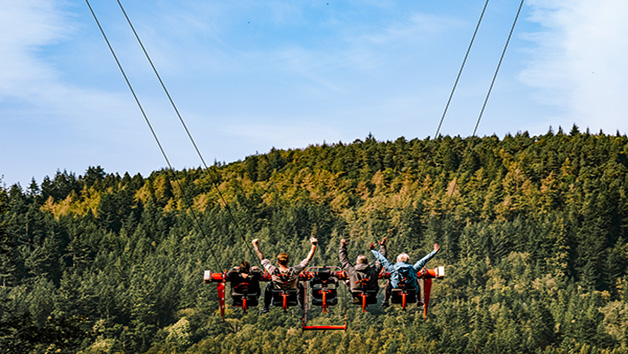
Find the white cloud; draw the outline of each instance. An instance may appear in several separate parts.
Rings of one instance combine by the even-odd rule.
[[[628,99],[628,67],[625,62],[628,51],[628,3],[624,0],[533,0],[528,3],[533,9],[531,20],[540,23],[544,29],[539,33],[532,34],[528,38],[537,43],[538,47],[533,53],[537,58],[521,76],[526,83],[539,89],[546,103],[560,106],[564,112],[563,125],[575,123],[582,128],[589,127],[594,133],[601,129],[608,133],[614,133],[616,129],[625,133],[628,129]]]
[[[46,63],[38,59],[38,52],[42,50],[44,46],[55,43],[67,35],[68,29],[62,26],[62,15],[59,10],[54,7],[53,1],[47,0],[30,0],[16,1],[2,0],[0,4],[1,8],[0,15],[0,64],[0,99],[8,96],[34,100],[40,97],[42,82],[54,79],[55,73]],[[45,86],[44,92],[51,88]]]
[[[127,117],[139,115],[137,108],[125,87],[122,92],[108,92],[102,89],[91,87],[95,82],[80,82],[80,77],[68,76],[67,67],[63,67],[55,60],[62,60],[72,56],[68,48],[78,48],[67,43],[88,41],[78,30],[83,24],[75,21],[76,14],[69,13],[69,3],[62,0],[24,0],[18,1],[0,0],[1,9],[0,14],[0,70],[0,102],[4,103],[0,109],[15,112],[14,119],[21,118],[21,126],[44,118],[54,120],[58,129],[82,129],[96,135],[103,134],[102,130],[94,132],[91,124],[99,125],[104,121],[109,121],[108,129],[117,133],[116,125],[121,130],[128,128]],[[89,24],[91,31],[97,33],[96,26],[87,9],[82,9],[84,15],[90,17],[81,19]],[[83,70],[99,71],[98,64],[87,64]],[[84,48],[76,56],[91,55]],[[78,71],[69,75],[82,75],[85,71]],[[113,69],[112,58],[106,63]],[[95,39],[102,40],[102,36]],[[105,47],[104,40],[101,45]]]
[[[413,13],[401,21],[390,24],[379,32],[367,34],[363,36],[364,40],[380,45],[388,45],[392,43],[402,43],[406,46],[410,44],[426,40],[426,38],[432,37],[439,33],[456,26],[461,26],[460,22],[450,18],[419,13]]]
[[[112,165],[119,167],[120,156],[133,155],[134,150],[145,150],[150,141],[137,109],[126,91],[122,94],[108,92],[72,82],[80,81],[75,77],[69,77],[58,62],[72,53],[62,52],[67,49],[67,44],[83,34],[77,31],[79,24],[67,10],[68,3],[62,0],[0,0],[0,119],[4,137],[0,142],[0,149],[13,152],[0,157],[0,164],[8,184],[20,181],[25,185],[33,175],[40,181],[44,169],[47,174],[54,173],[55,169],[81,171],[88,166],[106,161],[113,161]]]

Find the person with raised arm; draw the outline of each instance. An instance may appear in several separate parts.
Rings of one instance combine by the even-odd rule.
[[[265,258],[259,248],[259,239],[254,239],[252,242],[255,252],[261,261],[262,265],[271,276],[271,281],[265,289],[264,307],[260,312],[264,313],[268,312],[272,301],[272,288],[278,289],[285,285],[289,289],[298,289],[298,297],[303,305],[305,293],[298,281],[299,275],[310,263],[315,253],[317,245],[317,238],[310,238],[311,248],[306,258],[296,265],[291,267],[289,265],[289,255],[283,251],[277,255],[277,266],[271,264],[270,260]]]
[[[353,296],[352,302],[359,303],[359,297],[356,297],[356,294],[362,291],[375,290],[375,297],[377,294],[377,290],[379,290],[378,277],[382,267],[381,261],[376,260],[373,264],[369,264],[368,259],[365,255],[358,255],[356,261],[355,265],[351,264],[347,255],[347,247],[348,241],[341,238],[339,252],[339,259],[342,266],[348,277],[348,285]],[[380,243],[380,252],[385,258],[386,254],[386,237]]]
[[[434,250],[414,264],[409,264],[409,255],[406,253],[402,253],[397,256],[397,261],[394,265],[390,262],[379,252],[375,250],[375,246],[372,242],[369,247],[374,255],[382,264],[385,270],[390,273],[390,279],[389,284],[386,289],[386,295],[383,306],[388,306],[388,301],[390,297],[391,290],[394,288],[398,288],[400,284],[404,284],[409,287],[416,289],[416,294],[419,295],[419,288],[417,280],[417,274],[426,264],[429,260],[435,256],[440,249],[439,244],[434,244]],[[420,297],[417,295],[417,303]]]

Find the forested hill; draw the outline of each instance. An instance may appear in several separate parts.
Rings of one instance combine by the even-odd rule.
[[[148,176],[108,174],[101,167],[89,167],[83,176],[62,171],[38,184],[0,188],[0,352],[5,353],[335,353],[510,353],[628,353],[628,195],[628,140],[627,136],[583,133],[574,126],[569,133],[551,131],[544,135],[471,138],[448,137],[380,142],[371,137],[351,143],[325,144],[292,150],[276,150],[205,170],[159,171]],[[268,258],[287,250],[295,263],[306,256],[311,235],[321,242],[312,265],[338,265],[339,239],[349,239],[349,257],[368,253],[367,244],[388,236],[390,258],[405,250],[415,261],[430,251],[436,241],[443,249],[427,266],[445,265],[447,277],[434,283],[429,319],[423,320],[421,310],[370,306],[368,314],[350,306],[348,331],[300,332],[300,310],[262,314],[253,308],[244,316],[239,309],[228,307],[226,323],[220,319],[215,285],[202,283],[203,270],[225,270],[245,259],[257,263],[249,245],[253,238],[261,238],[261,249]],[[339,306],[321,321],[343,321]]]

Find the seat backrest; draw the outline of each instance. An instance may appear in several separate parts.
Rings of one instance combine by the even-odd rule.
[[[352,294],[351,292],[353,298],[361,299],[363,294],[367,295],[367,299],[366,303],[369,304],[376,304],[377,302],[377,298],[378,290],[376,289],[371,289],[373,290],[356,291],[352,291]]]
[[[294,306],[298,305],[298,289],[272,289],[272,304],[279,307],[283,306],[283,296],[285,293],[287,297],[286,302],[288,306]]]
[[[256,297],[260,296],[259,285],[253,287],[252,284],[247,282],[241,282],[236,284],[232,283],[231,292],[233,296],[241,296]]]
[[[243,303],[243,300],[244,296],[238,294],[234,294],[232,293],[231,295],[233,306],[237,307],[241,307]],[[247,296],[247,307],[254,307],[258,305],[259,301],[259,296],[251,297]]]
[[[313,287],[318,284],[322,284],[324,286],[328,286],[328,287],[332,284],[337,284],[338,280],[337,276],[332,273],[330,268],[322,267],[317,269],[314,273],[314,277],[310,281],[311,286]]]
[[[416,289],[412,288],[408,288],[404,289],[400,288],[395,288],[391,290],[391,302],[394,303],[402,303],[403,299],[402,295],[405,291],[406,297],[406,302],[415,302],[416,300]]]

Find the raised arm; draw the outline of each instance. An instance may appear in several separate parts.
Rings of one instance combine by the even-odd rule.
[[[375,250],[375,246],[372,242],[369,246],[371,250],[377,261],[381,262],[382,265],[386,271],[391,273],[395,270],[393,266],[382,254]]]
[[[341,239],[340,243],[339,254],[339,260],[343,268],[345,269],[352,266],[349,261],[348,259],[346,246],[348,242],[344,239]]]
[[[315,253],[317,245],[317,239],[315,238],[310,238],[310,241],[312,246],[306,258],[308,264],[312,259]]]
[[[385,258],[387,255],[387,250],[386,245],[387,239],[385,236],[380,242],[379,240],[380,248],[379,253]],[[375,265],[375,271],[379,274],[383,266],[381,261],[380,260],[376,260]]]
[[[381,240],[383,241],[379,241],[380,247],[379,253],[383,256],[386,257],[387,255],[387,249],[386,247],[387,237],[385,237]]]
[[[438,251],[440,250],[440,246],[438,244],[434,244],[434,248],[432,252],[431,252],[416,263],[413,266],[417,271],[423,268],[430,259],[435,256]]]
[[[254,239],[252,242],[255,252],[259,258],[260,260],[260,261],[264,259],[264,257],[259,248],[259,239]]]
[[[317,240],[316,238],[311,238],[310,241],[312,245],[312,246],[306,258],[301,261],[302,262],[295,266],[294,265],[294,269],[295,269],[299,272],[303,271],[308,265],[312,259],[316,250]]]

